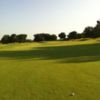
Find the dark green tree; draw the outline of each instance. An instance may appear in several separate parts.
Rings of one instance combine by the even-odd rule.
[[[1,40],[1,43],[5,44],[10,43],[10,36],[8,35],[4,35]]]
[[[16,34],[12,34],[10,37],[10,42],[13,43],[17,41],[17,37]]]
[[[82,34],[83,34],[84,38],[90,38],[94,37],[93,32],[94,28],[91,26],[89,26],[85,28]]]
[[[94,28],[93,32],[93,36],[94,38],[99,37],[100,37],[100,21],[97,21],[97,24]]]
[[[26,42],[27,34],[20,34],[16,36],[16,41],[20,43]]]
[[[48,33],[38,33],[40,34],[35,34],[34,37],[34,41],[38,42],[41,41],[50,41],[57,40],[57,36],[54,34],[52,35]]]
[[[66,33],[64,32],[62,32],[58,35],[61,40],[65,40],[66,38]]]
[[[57,36],[54,34],[53,34],[50,36],[52,41],[53,39],[54,41],[57,40]]]
[[[79,39],[83,38],[83,34],[79,33],[77,33],[77,39]]]
[[[73,31],[68,34],[68,39],[77,39],[78,37],[78,33],[75,31]]]
[[[44,41],[44,39],[43,34],[35,34],[34,37],[34,41],[37,42]]]

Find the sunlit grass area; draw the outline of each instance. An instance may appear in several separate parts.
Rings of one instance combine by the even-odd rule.
[[[86,40],[82,40],[62,41],[47,42],[39,43],[25,43],[19,44],[17,43],[4,45],[0,44],[0,100],[99,100],[100,98],[100,43],[99,39],[88,39]],[[74,91],[75,95],[71,97],[71,95]]]

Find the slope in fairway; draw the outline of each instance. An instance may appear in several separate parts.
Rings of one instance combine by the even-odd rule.
[[[54,42],[38,43],[34,43],[16,44],[0,45],[0,100],[99,100],[100,98],[100,45],[99,41],[95,40],[88,40],[86,41],[71,41],[67,42],[67,41],[63,42],[63,41]],[[71,92],[72,94],[74,91],[75,95],[71,97]]]

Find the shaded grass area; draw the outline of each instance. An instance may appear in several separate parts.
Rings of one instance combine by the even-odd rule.
[[[0,57],[6,58],[17,59],[32,59],[36,58],[34,59],[47,60],[58,60],[59,62],[68,63],[72,63],[87,62],[96,61],[100,61],[100,44],[98,43],[94,43],[96,44],[88,44],[80,45],[64,46],[55,46],[39,47],[27,50],[16,50],[10,51],[12,50],[6,51],[0,51]]]

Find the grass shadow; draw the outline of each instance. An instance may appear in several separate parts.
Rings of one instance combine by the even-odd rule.
[[[100,61],[100,44],[98,43],[96,44],[87,44],[81,45],[65,46],[57,46],[41,47],[36,48],[38,49],[25,50],[21,51],[23,50],[18,51],[20,50],[16,51],[0,51],[0,58],[4,57],[3,58],[19,59],[35,59],[48,60],[46,59],[51,60],[56,60],[62,63],[74,63],[87,62],[96,61]]]

